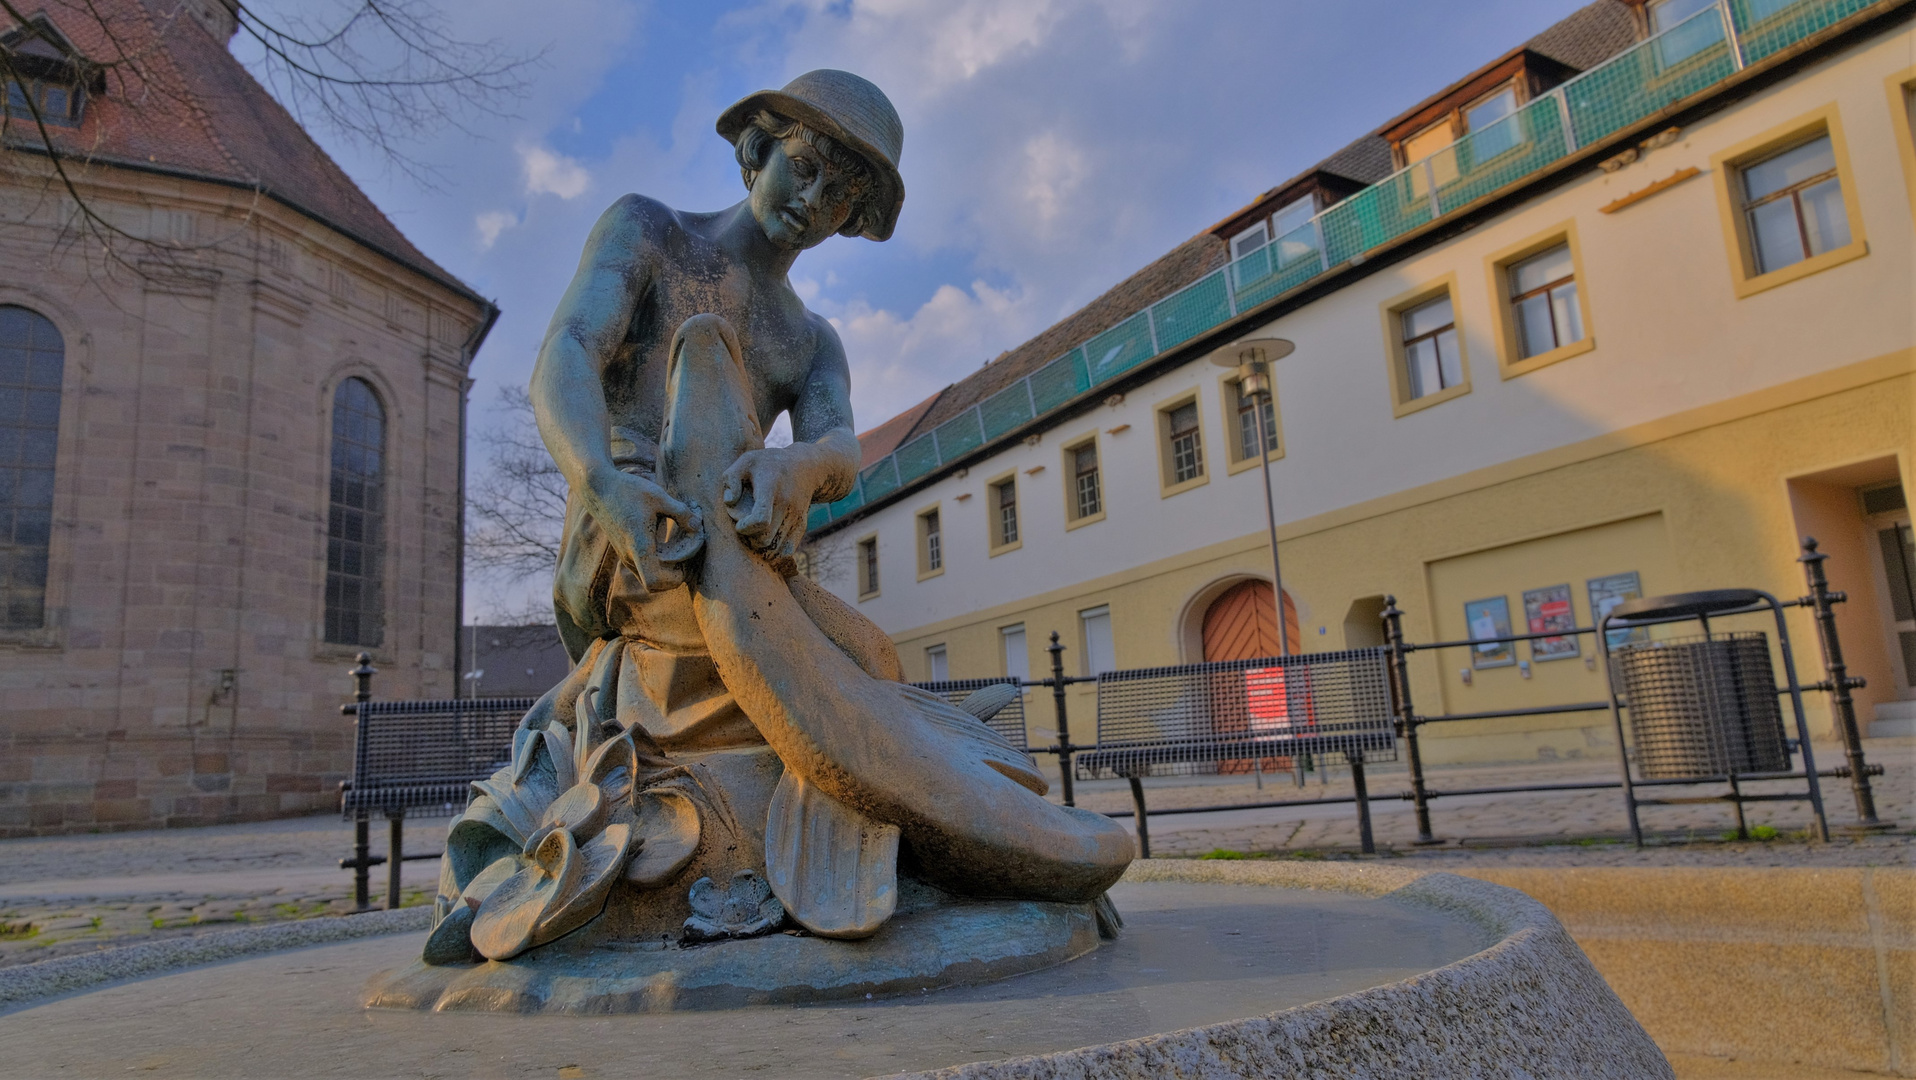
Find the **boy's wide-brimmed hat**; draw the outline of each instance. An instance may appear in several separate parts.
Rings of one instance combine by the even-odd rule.
[[[746,96],[725,111],[716,122],[717,133],[733,142],[760,109],[800,122],[844,144],[867,161],[881,190],[873,193],[871,204],[879,212],[866,217],[860,234],[879,242],[890,238],[904,199],[904,186],[898,169],[903,137],[902,122],[888,98],[876,85],[857,75],[840,70],[820,69],[801,75],[779,90],[765,90]]]

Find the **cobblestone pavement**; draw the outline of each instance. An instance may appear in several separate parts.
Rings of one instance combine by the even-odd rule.
[[[352,847],[352,825],[328,816],[229,826],[0,841],[0,966],[245,923],[333,915],[351,909],[352,875],[336,866]],[[1916,739],[1869,740],[1868,759],[1887,768],[1874,782],[1880,817],[1898,823],[1893,833],[1823,845],[1805,842],[1809,813],[1804,803],[1765,802],[1748,807],[1749,825],[1776,830],[1770,841],[1725,842],[1734,820],[1727,804],[1645,808],[1641,813],[1654,843],[1641,851],[1622,841],[1627,827],[1618,792],[1611,790],[1442,797],[1431,802],[1434,833],[1446,843],[1418,848],[1411,803],[1394,799],[1373,804],[1374,833],[1383,858],[1414,858],[1440,869],[1474,866],[1695,865],[1908,865],[1916,861]],[[1354,858],[1357,845],[1356,813],[1348,802],[1310,806],[1150,815],[1153,854],[1165,857],[1218,853],[1307,858]],[[1298,789],[1289,775],[1220,777],[1163,778],[1146,781],[1152,811],[1351,794],[1347,769],[1335,768],[1325,784],[1315,773]],[[1615,779],[1607,763],[1570,761],[1537,765],[1430,769],[1427,784],[1436,790],[1532,783],[1602,782]],[[1122,780],[1078,783],[1077,804],[1100,812],[1131,809],[1130,789]],[[408,905],[427,902],[438,868],[431,860],[405,863],[402,901]],[[408,822],[407,851],[439,851],[447,821],[442,818]],[[1855,816],[1847,781],[1831,778],[1823,786],[1830,822],[1837,827]],[[1372,794],[1393,794],[1409,787],[1402,763],[1377,763],[1368,772]],[[1818,762],[1826,768],[1842,761],[1835,746],[1817,746]],[[372,871],[375,904],[385,895],[382,866]],[[373,851],[384,853],[385,829],[374,822]]]
[[[352,854],[352,825],[329,816],[205,828],[0,840],[0,967],[169,936],[189,935],[244,924],[344,914],[353,908],[351,872],[338,869],[338,860]],[[404,864],[402,907],[428,902],[438,864],[421,861]],[[408,852],[436,852],[443,841],[446,819],[408,821],[406,839]],[[385,867],[373,869],[373,903],[384,900]],[[386,837],[383,821],[374,823],[374,852],[383,854]]]

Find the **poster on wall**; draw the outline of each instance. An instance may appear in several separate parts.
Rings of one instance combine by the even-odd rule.
[[[1465,603],[1465,613],[1470,639],[1484,642],[1471,648],[1472,668],[1481,669],[1513,665],[1516,661],[1511,642],[1483,640],[1509,636],[1513,633],[1507,596],[1499,596]]]
[[[1575,624],[1570,585],[1565,584],[1524,591],[1523,600],[1526,617],[1527,632],[1532,634],[1574,630]],[[1577,657],[1580,651],[1578,639],[1574,636],[1536,638],[1530,643],[1533,661],[1543,661]]]
[[[1587,586],[1594,624],[1599,622],[1616,607],[1629,600],[1640,598],[1642,594],[1639,573],[1633,571],[1624,573],[1589,579]],[[1607,634],[1608,647],[1613,649],[1625,644],[1649,641],[1648,627],[1638,627],[1626,630],[1613,630]]]

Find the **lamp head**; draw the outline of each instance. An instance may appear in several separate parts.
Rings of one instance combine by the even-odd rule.
[[[1289,355],[1296,350],[1294,343],[1286,339],[1271,337],[1245,339],[1219,349],[1208,358],[1217,366],[1237,369],[1241,393],[1249,398],[1271,393],[1270,364]]]

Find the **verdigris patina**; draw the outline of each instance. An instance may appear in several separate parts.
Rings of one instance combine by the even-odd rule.
[[[1034,937],[1030,957],[1050,963],[1087,948],[1085,927],[1116,922],[1103,896],[1133,857],[1131,837],[1107,818],[1046,802],[1047,784],[1032,759],[979,721],[1007,700],[990,694],[958,707],[904,683],[897,653],[877,626],[794,570],[809,506],[849,492],[859,463],[844,350],[828,321],[805,308],[786,277],[798,254],[835,234],[889,238],[902,204],[902,123],[879,88],[848,72],[819,70],[736,103],[717,122],[734,145],[749,197],[719,213],[683,213],[636,194],[617,201],[598,222],[543,343],[531,387],[542,433],[571,490],[554,596],[560,630],[576,667],[525,716],[508,765],[484,783],[449,833],[427,965],[491,960],[537,967],[543,945],[553,957],[592,945],[653,951],[799,929],[819,939],[871,939],[891,922],[966,907],[964,923],[994,943],[977,972],[1002,974],[1006,919],[1061,927]],[[888,985],[843,972],[848,956],[887,954],[883,948],[793,962],[831,968],[833,986]],[[767,449],[763,435],[780,413],[790,413],[792,445]],[[382,1004],[428,1004],[417,990],[396,991]],[[955,952],[949,962],[966,962],[964,942],[923,932]],[[937,958],[917,957],[914,979],[934,978]],[[977,909],[982,900],[1005,901],[997,915]]]

